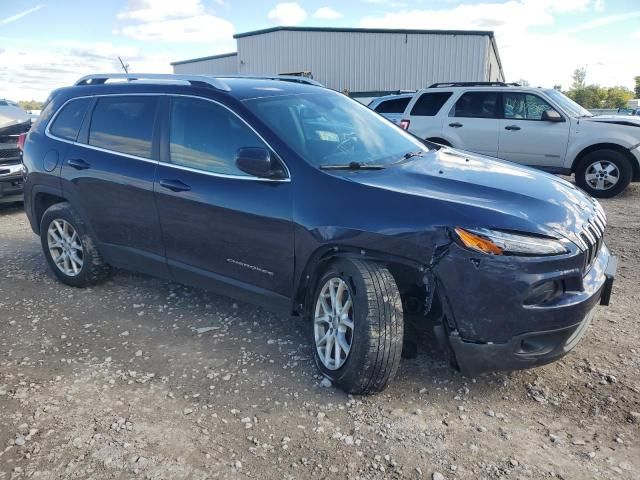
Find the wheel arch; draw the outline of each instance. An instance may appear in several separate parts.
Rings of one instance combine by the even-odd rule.
[[[297,284],[294,289],[293,306],[293,313],[303,316],[315,290],[317,281],[330,263],[338,258],[350,258],[383,264],[388,268],[395,280],[401,293],[407,290],[413,282],[424,282],[425,266],[413,260],[372,250],[367,250],[349,246],[333,245],[325,245],[320,247],[310,255],[298,278]]]
[[[440,144],[451,147],[453,146],[450,141],[447,140],[441,137],[430,137],[425,140],[433,143]]]
[[[40,224],[45,211],[52,206],[59,203],[68,202],[68,199],[64,197],[60,191],[52,188],[42,187],[36,187],[32,193],[32,205],[31,207],[33,218],[32,226],[35,233],[40,235]]]
[[[616,151],[624,155],[629,161],[632,168],[632,181],[640,181],[640,166],[637,160],[628,149],[618,144],[612,143],[597,143],[586,147],[577,154],[572,163],[571,169],[571,173],[575,173],[577,167],[582,159],[588,154],[598,150],[608,149]]]

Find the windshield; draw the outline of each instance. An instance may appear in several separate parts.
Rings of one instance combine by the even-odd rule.
[[[556,89],[546,90],[546,94],[550,97],[568,114],[573,117],[592,117],[593,115],[587,110],[574,101],[567,97]]]
[[[324,89],[318,89],[318,93],[264,97],[245,100],[246,106],[281,137],[291,148],[308,162],[317,167],[349,165],[357,164],[361,166],[373,165],[384,167],[420,153],[429,151],[425,145],[371,110],[342,94]]]

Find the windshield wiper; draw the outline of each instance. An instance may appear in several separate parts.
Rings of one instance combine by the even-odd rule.
[[[362,163],[353,161],[348,164],[322,165],[319,166],[320,169],[325,170],[380,170],[385,168],[385,165],[379,165]]]
[[[419,151],[409,152],[403,155],[403,160],[407,160],[411,158],[419,156],[420,157],[424,156],[425,152],[421,150],[417,150]]]

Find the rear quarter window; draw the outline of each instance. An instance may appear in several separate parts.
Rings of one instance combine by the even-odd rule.
[[[155,96],[115,96],[99,98],[92,115],[89,136],[89,145],[144,158],[152,158],[152,138],[157,100]]]
[[[428,92],[422,94],[415,103],[411,111],[411,115],[420,116],[435,116],[451,96],[453,92]]]
[[[407,98],[402,98],[386,100],[381,102],[374,110],[379,113],[403,113],[411,99],[411,97],[405,97]]]
[[[61,138],[71,141],[76,141],[87,109],[91,101],[88,97],[71,101],[64,105],[54,120],[50,128],[50,133],[55,136]]]

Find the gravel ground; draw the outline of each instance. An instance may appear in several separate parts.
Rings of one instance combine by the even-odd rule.
[[[640,185],[635,185],[619,198],[602,202],[610,220],[606,241],[621,261],[610,307],[601,307],[581,344],[562,361],[535,370],[467,378],[450,369],[428,337],[417,359],[402,361],[396,381],[381,395],[354,398],[322,382],[313,363],[310,344],[301,322],[206,292],[119,270],[108,282],[82,291],[58,284],[45,265],[38,238],[33,235],[21,207],[2,207],[0,211],[0,479],[26,478],[105,479],[303,478],[552,479],[640,479],[640,381],[639,313],[640,255]]]

